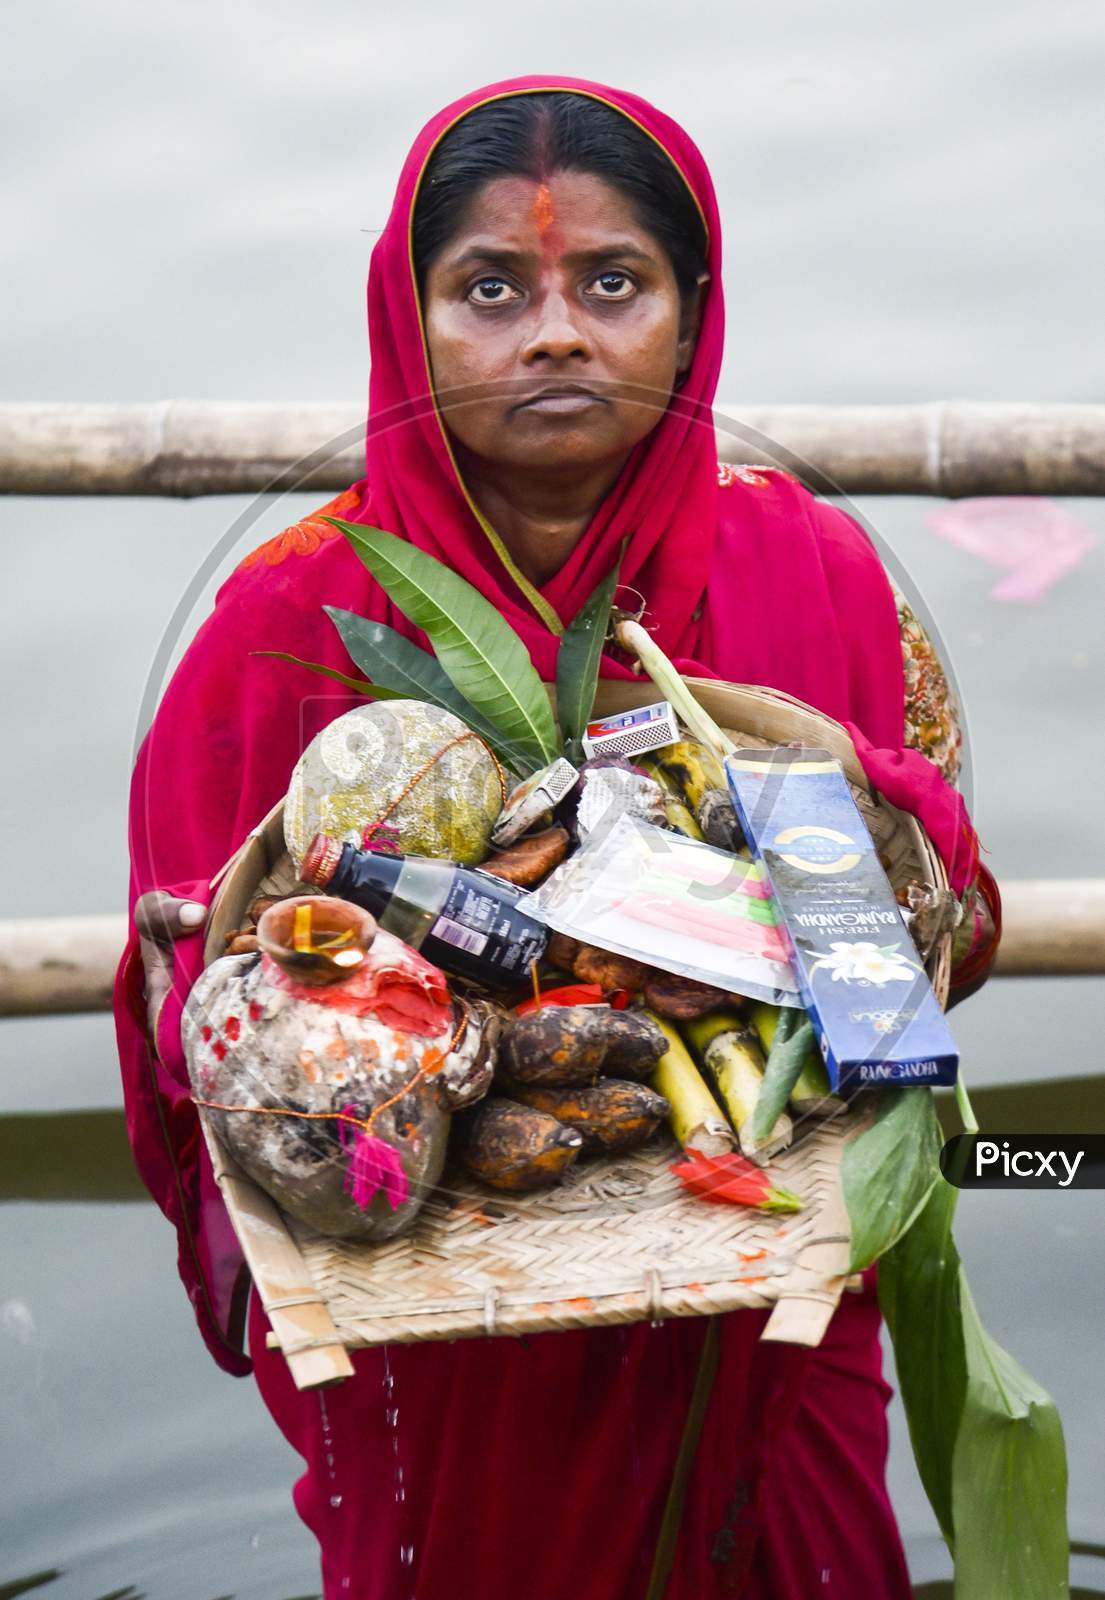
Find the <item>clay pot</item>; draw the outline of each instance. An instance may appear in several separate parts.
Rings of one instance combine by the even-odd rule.
[[[291,926],[271,914],[296,905],[292,899],[264,914],[258,932],[265,930],[265,955],[225,956],[211,963],[194,985],[182,1019],[182,1035],[195,1099],[244,1110],[206,1109],[216,1133],[239,1164],[291,1217],[322,1234],[366,1240],[389,1239],[409,1227],[443,1167],[452,1112],[483,1097],[491,1083],[499,1020],[491,1008],[471,1003],[467,1028],[448,1054],[462,1009],[448,1000],[436,1008],[445,1027],[427,1035],[399,1030],[374,1013],[349,1008],[350,998],[369,989],[368,959],[338,977],[295,963],[288,973],[298,992],[291,991],[286,975]],[[381,930],[369,944],[376,965],[413,955]],[[334,1114],[345,1112],[364,1123],[379,1106],[367,1147],[360,1147],[363,1128]],[[367,1169],[372,1181],[358,1190],[355,1179]],[[310,999],[301,985],[315,983]],[[343,903],[318,899],[328,909]]]

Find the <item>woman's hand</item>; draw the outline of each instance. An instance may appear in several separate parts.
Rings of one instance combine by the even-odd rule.
[[[152,1035],[161,1005],[172,984],[175,941],[198,931],[206,921],[207,910],[201,903],[178,898],[163,891],[153,890],[136,899],[133,916],[139,936],[141,958],[144,967],[148,1024]]]

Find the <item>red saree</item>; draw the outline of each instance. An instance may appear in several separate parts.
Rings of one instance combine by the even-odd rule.
[[[572,617],[626,543],[622,579],[643,594],[660,642],[689,671],[772,685],[809,701],[849,725],[869,776],[893,802],[920,815],[961,890],[975,874],[977,845],[961,800],[921,754],[903,749],[903,683],[896,605],[877,554],[856,524],[778,472],[717,473],[711,412],[723,341],[720,236],[712,185],[702,157],[681,128],[637,97],[572,79],[542,78],[490,86],[443,110],[420,134],[403,169],[390,218],[373,254],[368,297],[372,355],[366,477],[327,509],[399,533],[450,564],[488,597],[523,636],[543,677],[552,677],[558,625]],[[518,579],[461,484],[430,388],[407,237],[419,179],[435,142],[457,117],[493,96],[545,88],[575,90],[610,102],[656,138],[682,171],[707,221],[711,280],[692,372],[652,433],[636,449],[572,557],[539,595]],[[253,1313],[249,1343],[264,1399],[308,1465],[295,1500],[322,1543],[327,1595],[366,1600],[553,1600],[567,1593],[602,1600],[636,1600],[645,1594],[659,1522],[706,1328],[694,1320],[566,1335],[400,1348],[358,1355],[356,1377],[321,1399],[294,1393],[281,1358],[264,1350],[264,1317]],[[907,1595],[906,1571],[883,1483],[886,1437],[876,1308],[870,1286],[840,1310],[816,1353],[758,1345],[759,1313],[723,1317],[719,1365],[688,1494],[667,1600],[739,1593],[788,1600],[803,1596]],[[322,604],[354,609],[417,637],[328,524],[309,518],[249,556],[227,582],[170,684],[135,766],[131,804],[132,897],[155,887],[208,902],[211,876],[283,792],[300,750],[349,700],[341,686],[252,652],[275,649],[338,667],[348,665]],[[178,1229],[180,1271],[211,1353],[229,1371],[250,1370],[241,1348],[245,1286],[240,1255],[210,1173],[188,1087],[179,1034],[180,1008],[203,960],[201,936],[178,942],[174,984],[148,1046],[136,936],[119,966],[116,1012],[130,1138],[146,1185]],[[606,658],[606,676],[628,670]]]

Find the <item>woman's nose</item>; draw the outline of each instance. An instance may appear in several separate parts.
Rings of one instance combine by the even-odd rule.
[[[546,295],[539,303],[532,331],[522,358],[527,364],[546,360],[560,361],[576,357],[586,360],[591,356],[590,344],[581,326],[581,319],[569,300],[560,291]]]

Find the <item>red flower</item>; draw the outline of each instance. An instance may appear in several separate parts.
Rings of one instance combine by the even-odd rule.
[[[767,1211],[794,1212],[802,1209],[803,1202],[790,1191],[774,1186],[762,1169],[735,1153],[728,1153],[719,1157],[709,1157],[692,1147],[687,1147],[685,1162],[673,1164],[671,1169],[690,1192],[712,1202],[744,1205]]]

